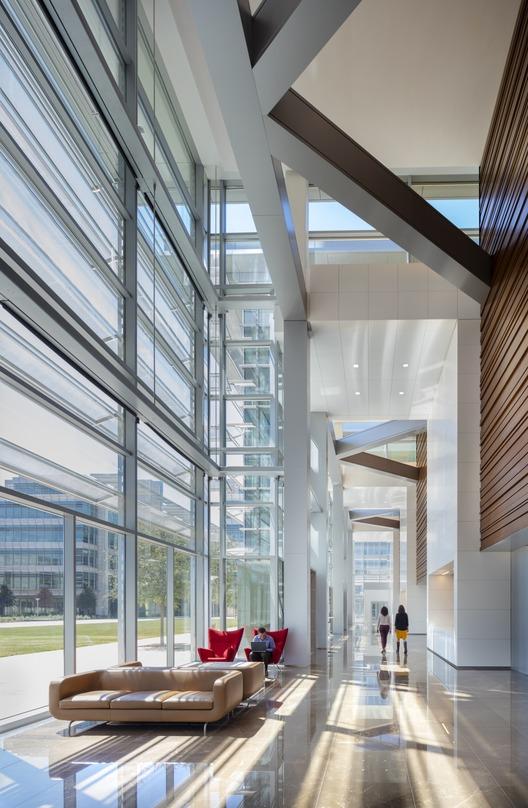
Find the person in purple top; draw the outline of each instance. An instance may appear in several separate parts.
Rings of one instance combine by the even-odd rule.
[[[275,649],[275,642],[271,636],[267,634],[265,627],[259,627],[258,632],[254,639],[266,643],[266,651],[262,652],[258,652],[252,651],[249,658],[253,661],[260,661],[264,662],[265,668],[265,675],[268,676],[268,664],[272,657],[272,654]]]

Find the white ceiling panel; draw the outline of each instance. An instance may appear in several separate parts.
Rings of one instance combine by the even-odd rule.
[[[409,321],[367,321],[316,323],[311,340],[311,371],[312,409],[325,410],[334,420],[382,420],[392,418],[428,417],[454,326],[454,320],[413,320]],[[404,363],[410,367],[403,368]]]

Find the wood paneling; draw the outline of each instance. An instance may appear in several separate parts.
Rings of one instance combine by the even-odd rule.
[[[416,462],[419,469],[419,476],[416,487],[416,583],[425,583],[427,576],[427,433],[423,432],[416,435]]]
[[[481,326],[481,544],[483,548],[495,544],[521,529],[528,529],[528,216],[528,0],[524,0],[521,5],[481,165],[480,188],[481,245],[494,259],[491,291],[483,308]]]

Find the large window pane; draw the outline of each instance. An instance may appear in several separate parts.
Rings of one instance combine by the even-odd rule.
[[[82,312],[84,322],[117,353],[121,353],[122,321],[122,299],[90,257],[61,224],[46,202],[39,194],[5,151],[0,149],[0,235],[39,277],[41,281],[53,289],[60,299],[77,312]]]
[[[138,464],[138,530],[147,535],[185,547],[195,547],[195,500],[181,491],[160,475]]]
[[[270,572],[271,568],[269,560],[249,561],[236,561],[228,559],[226,563],[227,567],[226,578],[226,597],[227,619],[228,625],[245,626],[245,635],[241,648],[250,642],[253,628],[262,625],[269,627],[271,618],[270,581]]]
[[[256,233],[256,228],[253,217],[247,199],[244,188],[226,188],[226,233]]]
[[[233,448],[252,447],[264,447],[272,445],[271,432],[271,421],[272,403],[268,401],[243,399],[226,401],[226,445]]]
[[[138,195],[138,364],[140,377],[186,426],[192,429],[194,425],[195,393],[193,381],[194,377],[195,333],[193,321],[195,301],[194,290],[188,276],[157,218],[143,196]]]
[[[184,136],[173,101],[171,100],[169,88],[162,75],[159,64],[159,53],[156,53],[156,61],[154,60],[152,44],[153,36],[146,21],[143,17],[140,21],[138,33],[138,74],[140,85],[145,101],[153,112],[157,124],[162,134],[171,159],[176,164],[178,171],[190,194],[193,199],[195,194],[195,165],[193,156]]]
[[[113,522],[123,523],[123,464],[121,455],[39,403],[26,396],[0,379],[0,483],[9,487],[14,479],[23,486],[25,493]]]
[[[93,35],[116,82],[120,89],[124,90],[124,63],[110,35],[102,14],[95,0],[78,0],[79,4]]]
[[[161,666],[167,665],[167,569],[168,563],[167,548],[156,543],[139,539],[138,544],[137,584],[138,588],[138,658],[144,665]]]
[[[236,506],[232,505],[226,507],[226,551],[229,556],[238,556],[251,555],[264,556],[270,554],[272,522],[272,508],[265,506]]]
[[[0,355],[0,366],[26,382],[32,388],[71,412],[75,417],[114,440],[121,442],[123,437],[123,409],[114,401],[69,364],[7,311],[0,307],[0,340],[2,347]]]
[[[152,466],[159,468],[168,477],[193,491],[195,476],[195,469],[193,464],[179,452],[172,447],[144,423],[140,422],[137,430],[138,456],[146,461]]]
[[[176,665],[183,664],[190,661],[193,657],[195,630],[195,590],[194,586],[195,566],[193,557],[180,552],[174,552],[174,656]]]
[[[47,707],[49,681],[60,677],[64,674],[63,651],[63,611],[64,525],[62,516],[25,506],[6,499],[0,499],[0,681],[2,685],[2,697],[0,701],[0,719],[23,717],[28,712]],[[25,487],[16,478],[5,482],[14,492]]]
[[[104,173],[110,184],[119,191],[119,196],[123,195],[123,161],[115,142],[110,134],[103,118],[94,104],[74,66],[48,22],[42,10],[36,0],[8,0],[9,12],[16,21],[17,26],[28,47],[33,54],[51,87],[75,126],[75,131]]]
[[[274,317],[272,309],[258,308],[240,308],[228,310],[225,315],[226,319],[226,336],[228,340],[233,340],[237,341],[242,340],[274,340]]]
[[[271,277],[268,270],[260,242],[255,239],[238,239],[228,240],[225,245],[226,283],[234,285],[255,284],[271,284]]]
[[[226,351],[226,394],[261,393],[270,393],[274,384],[273,371],[273,354],[270,347],[256,347],[234,346],[228,345]]]
[[[54,115],[50,109],[50,105],[24,61],[21,54],[4,30],[0,27],[0,72],[3,92],[0,98],[0,120],[37,171],[46,181],[56,196],[73,216],[109,268],[119,276],[122,272],[122,254],[123,220],[110,193],[101,184],[101,168],[94,159],[89,160],[58,115]],[[113,181],[118,184],[119,178],[114,176]]]
[[[79,521],[76,527],[76,571],[75,575],[76,595],[76,671],[90,670],[118,664],[118,613],[123,603],[122,585],[123,581],[124,538],[122,534],[105,530]]]

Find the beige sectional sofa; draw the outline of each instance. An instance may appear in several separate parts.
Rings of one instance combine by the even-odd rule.
[[[204,734],[208,723],[220,720],[231,712],[243,700],[243,679],[240,671],[234,671],[161,668],[145,668],[138,666],[95,671],[71,675],[50,683],[49,692],[49,711],[55,718],[70,721],[69,729],[74,721],[178,723],[204,723]]]
[[[265,668],[264,663],[260,662],[246,661],[234,661],[232,662],[220,662],[192,663],[182,666],[182,669],[188,669],[204,671],[238,671],[242,674],[243,682],[243,698],[245,701],[265,688]]]

